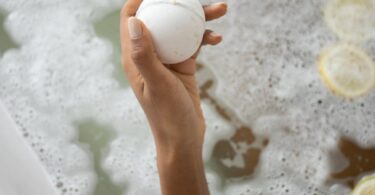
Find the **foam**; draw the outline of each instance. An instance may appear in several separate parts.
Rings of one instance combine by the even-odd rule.
[[[228,1],[230,10],[223,22],[215,22],[211,24],[211,28],[224,30],[224,42],[217,47],[204,50],[201,60],[212,69],[219,81],[215,97],[229,105],[244,122],[252,126],[255,134],[269,137],[270,143],[263,152],[259,169],[253,177],[241,183],[230,182],[224,194],[322,194],[343,193],[348,191],[347,187],[339,185],[332,189],[323,182],[330,174],[328,151],[333,150],[338,139],[344,135],[352,138],[362,145],[368,147],[374,145],[374,116],[373,109],[375,105],[372,100],[375,94],[352,101],[348,101],[335,96],[325,87],[319,77],[315,62],[320,52],[324,48],[332,45],[336,40],[335,36],[326,25],[320,14],[327,1],[252,1]],[[372,41],[366,45],[370,54],[374,56],[374,45]],[[311,186],[315,190],[307,190]]]
[[[346,194],[350,189],[341,185],[330,186],[323,183],[330,173],[329,152],[335,149],[338,139],[344,134],[366,147],[375,145],[374,122],[375,94],[352,101],[343,100],[331,94],[320,79],[315,62],[322,49],[334,43],[337,39],[324,22],[320,14],[325,4],[324,0],[305,1],[273,0],[254,1],[238,0],[228,2],[230,8],[227,16],[219,22],[214,22],[209,25],[224,35],[224,42],[217,47],[204,50],[200,60],[214,72],[217,86],[214,96],[233,110],[243,123],[251,125],[257,137],[267,137],[270,143],[263,149],[259,165],[252,176],[244,180],[223,180],[207,165],[207,178],[212,194],[264,194]],[[0,0],[0,7],[9,13],[5,23],[11,37],[20,45],[19,49],[6,51],[0,59],[0,96],[23,132],[25,137],[43,162],[57,187],[63,194],[80,195],[92,195],[97,181],[90,154],[84,147],[77,143],[77,128],[73,123],[89,118],[114,129],[118,136],[110,144],[102,164],[103,168],[114,182],[125,187],[124,194],[161,194],[155,161],[155,148],[146,119],[130,88],[122,88],[113,77],[114,68],[111,61],[112,45],[107,41],[97,37],[92,24],[107,13],[120,9],[123,1],[117,0],[74,0],[66,1],[34,0]],[[209,162],[215,144],[218,140],[227,139],[234,134],[235,126],[219,116],[207,100],[202,105],[206,118],[207,128],[203,157],[205,162]],[[367,42],[365,47],[370,55],[375,57],[375,42]],[[238,163],[228,161],[226,165],[241,167],[241,158]]]
[[[0,97],[6,104],[17,123],[21,128],[25,137],[39,156],[50,174],[53,181],[62,194],[92,194],[97,181],[89,153],[82,147],[76,144],[77,130],[72,124],[78,120],[95,116],[100,111],[92,112],[96,103],[101,102],[100,108],[104,110],[107,105],[104,100],[117,86],[110,76],[112,69],[110,65],[111,45],[96,37],[90,22],[96,9],[94,4],[81,1],[63,1],[51,3],[50,1],[0,1],[0,6],[9,12],[5,24],[13,39],[21,45],[20,49],[6,52],[0,60]]]
[[[127,194],[141,194],[146,191],[150,194],[159,194],[160,190],[159,184],[159,180],[155,161],[156,157],[154,144],[149,127],[144,125],[146,120],[142,111],[139,106],[135,105],[132,115],[134,118],[138,118],[127,131],[122,132],[111,144],[109,152],[104,164],[105,169],[109,172],[113,181],[118,184],[127,186]],[[203,103],[202,107],[207,121],[206,137],[211,138],[205,140],[204,151],[204,161],[206,162],[210,159],[213,148],[216,142],[229,136],[234,131],[234,127],[222,120],[207,103]],[[213,182],[218,179],[211,175],[209,180],[212,180],[212,189],[218,183]],[[132,101],[136,101],[136,97],[133,97]],[[127,109],[132,110],[131,105]]]

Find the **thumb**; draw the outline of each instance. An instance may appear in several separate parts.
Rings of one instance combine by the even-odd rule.
[[[147,29],[143,23],[138,19],[134,17],[130,17],[128,20],[128,26],[130,42],[130,55],[132,60],[143,77],[146,81],[152,83],[156,81],[160,81],[165,76],[166,72],[166,68],[164,66],[157,57],[157,55],[155,54],[152,42],[152,39]]]

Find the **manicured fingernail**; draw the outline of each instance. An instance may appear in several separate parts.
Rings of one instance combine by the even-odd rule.
[[[140,21],[134,17],[130,17],[128,20],[128,24],[129,34],[131,39],[140,39],[142,36],[142,27]]]

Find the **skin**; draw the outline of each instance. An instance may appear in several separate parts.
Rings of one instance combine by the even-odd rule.
[[[181,63],[172,65],[162,64],[156,54],[153,46],[152,39],[149,32],[143,23],[134,17],[142,1],[143,0],[128,0],[124,6],[121,13],[121,34],[122,60],[125,72],[129,80],[129,82],[136,96],[146,115],[153,134],[157,152],[157,162],[161,187],[163,195],[208,195],[209,193],[204,171],[202,156],[202,151],[205,128],[205,120],[200,105],[200,100],[198,88],[195,76],[196,68],[196,59],[198,52],[187,60]],[[204,9],[207,21],[216,19],[221,17],[226,14],[227,6],[225,3],[217,3],[208,6],[204,6]],[[215,45],[221,42],[222,37],[208,29],[203,36],[202,45]]]

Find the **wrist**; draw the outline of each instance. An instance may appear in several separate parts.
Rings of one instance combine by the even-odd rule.
[[[163,194],[174,194],[189,195],[193,194],[198,195],[209,195],[208,190],[207,183],[205,178],[204,165],[202,156],[201,147],[194,147],[188,148],[184,145],[176,145],[176,148],[170,148],[164,149],[158,148],[157,163],[162,189]]]
[[[173,139],[174,140],[166,139],[157,139],[156,141],[157,157],[158,162],[167,163],[173,163],[174,161],[178,161],[186,159],[194,159],[198,161],[202,161],[202,152],[203,144],[201,141],[195,140],[189,140],[187,137],[185,140],[181,140]]]
[[[180,125],[185,128],[175,128],[177,127],[169,128],[153,128],[153,134],[156,146],[157,151],[157,155],[161,158],[176,158],[180,155],[187,156],[193,156],[200,157],[202,156],[202,152],[204,137],[204,130],[199,129],[196,125],[192,125],[187,128],[186,129],[187,125]]]

